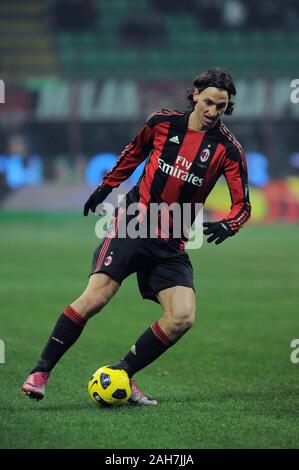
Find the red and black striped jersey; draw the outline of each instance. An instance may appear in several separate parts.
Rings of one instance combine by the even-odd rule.
[[[140,201],[146,208],[152,203],[204,203],[220,176],[225,176],[231,196],[231,206],[230,211],[225,218],[231,229],[235,232],[250,218],[250,208],[246,162],[243,150],[240,144],[220,119],[213,128],[207,131],[198,131],[188,128],[188,119],[191,111],[182,112],[166,109],[161,109],[150,115],[145,124],[133,141],[129,143],[120,156],[112,170],[105,175],[101,187],[107,185],[113,188],[117,187],[132,174],[136,167],[143,161],[147,159],[144,171],[138,183],[130,192],[131,200]]]

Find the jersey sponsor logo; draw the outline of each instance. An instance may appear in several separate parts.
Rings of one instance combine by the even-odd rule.
[[[200,154],[200,159],[202,163],[203,161],[203,163],[207,161],[210,155],[210,150],[207,148],[203,150],[202,151]]]
[[[178,155],[174,165],[169,164],[162,159],[163,158],[158,158],[159,167],[162,172],[199,187],[202,186],[204,179],[197,176],[193,173],[190,173],[181,167],[185,167],[187,170],[191,167],[192,163],[187,160],[187,159],[183,157]]]
[[[181,144],[180,143],[178,136],[177,135],[169,139],[170,142],[173,142],[177,144]]]

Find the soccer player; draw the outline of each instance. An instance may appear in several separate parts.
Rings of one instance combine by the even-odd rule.
[[[220,176],[224,175],[228,184],[232,204],[229,212],[223,220],[204,223],[204,234],[209,235],[208,242],[220,243],[237,233],[250,216],[250,205],[248,191],[246,162],[241,145],[220,119],[223,114],[231,115],[233,111],[232,97],[237,93],[231,74],[219,68],[213,68],[199,74],[194,81],[193,88],[187,95],[191,109],[184,112],[162,109],[153,113],[131,143],[125,148],[112,170],[106,174],[101,184],[88,199],[84,207],[84,215],[95,211],[114,188],[127,179],[141,162],[146,160],[145,169],[137,185],[132,188],[125,197],[123,207],[116,211],[113,226],[95,251],[88,285],[80,297],[68,306],[60,316],[38,361],[23,385],[22,392],[33,399],[42,399],[45,394],[45,388],[51,371],[64,354],[78,339],[90,317],[101,310],[117,292],[123,280],[132,273],[136,273],[140,291],[143,297],[158,302],[162,309],[162,316],[143,333],[115,367],[125,369],[130,377],[132,392],[130,399],[132,403],[155,405],[157,401],[147,396],[139,390],[133,377],[139,371],[150,364],[177,342],[191,327],[195,318],[195,298],[192,266],[184,247],[187,236],[174,236],[169,212],[170,229],[166,236],[161,222],[156,227],[157,237],[121,238],[117,235],[127,208],[133,203],[137,203],[140,208],[137,220],[141,223],[149,218],[150,208],[153,203],[178,204],[189,203],[193,208],[197,202],[203,204]]]

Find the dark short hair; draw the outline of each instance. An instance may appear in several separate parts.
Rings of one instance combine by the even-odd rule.
[[[227,108],[224,114],[231,115],[233,112],[234,104],[231,100],[231,96],[236,96],[236,89],[231,75],[223,69],[217,67],[211,68],[206,71],[202,72],[197,76],[193,82],[194,88],[188,90],[187,93],[187,100],[190,108],[195,108],[195,103],[193,99],[193,93],[195,88],[200,93],[205,89],[209,87],[214,87],[223,90],[227,91],[229,100]]]

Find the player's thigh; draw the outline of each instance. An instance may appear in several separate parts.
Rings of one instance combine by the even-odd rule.
[[[90,276],[88,284],[83,294],[88,298],[96,303],[105,305],[114,295],[118,290],[120,286],[118,282],[109,275],[105,273],[96,273]]]
[[[163,311],[163,318],[176,321],[176,320],[180,321],[181,320],[187,321],[191,324],[195,321],[196,305],[196,299],[194,291],[191,287],[181,286],[174,286],[161,291],[156,294],[159,301],[162,307]]]
[[[120,284],[112,277],[108,274],[100,272],[90,275],[89,281],[87,286],[86,291],[92,295],[101,292],[106,292],[107,297],[110,298],[116,293],[120,286]]]

